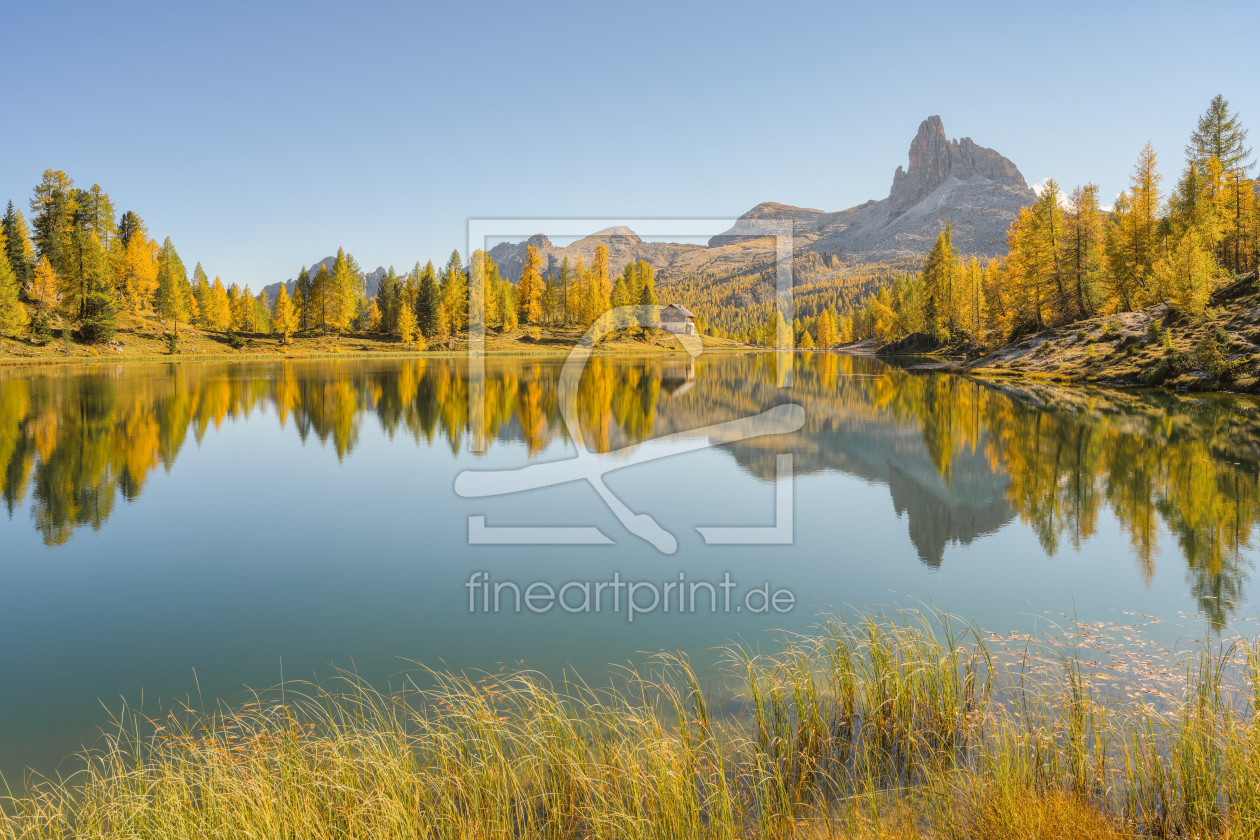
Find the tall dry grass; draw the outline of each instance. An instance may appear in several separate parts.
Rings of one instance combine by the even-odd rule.
[[[771,656],[734,647],[715,682],[705,683],[683,656],[660,656],[608,689],[573,682],[555,685],[528,671],[479,678],[431,672],[429,688],[385,695],[347,674],[330,684],[207,714],[185,709],[159,720],[125,714],[73,777],[32,781],[4,801],[0,838],[688,838],[972,838],[1251,837],[1260,835],[1260,745],[1254,720],[1260,697],[1260,649],[1206,646],[1186,671],[1183,697],[1159,707],[1105,695],[1072,653],[1051,663],[998,662],[980,636],[941,614],[905,613],[830,624],[811,637],[793,639]]]

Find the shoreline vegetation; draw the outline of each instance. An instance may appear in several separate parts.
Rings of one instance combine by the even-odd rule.
[[[934,368],[989,377],[1010,375],[1160,386],[1188,390],[1254,390],[1260,377],[1260,315],[1256,269],[1260,259],[1260,184],[1249,176],[1253,165],[1246,130],[1223,96],[1216,96],[1190,136],[1184,169],[1170,192],[1164,193],[1155,149],[1148,143],[1139,155],[1127,190],[1103,207],[1096,184],[1085,184],[1066,195],[1052,178],[1037,186],[1037,200],[1019,213],[1007,232],[1008,253],[986,261],[956,252],[948,222],[917,274],[902,273],[842,319],[838,339],[858,352],[877,349],[884,353],[933,353],[965,359]]]
[[[935,371],[964,374],[981,380],[1018,378],[1066,383],[1084,383],[1115,387],[1160,387],[1180,391],[1260,392],[1260,285],[1253,270],[1217,293],[1214,306],[1198,318],[1189,318],[1163,303],[1137,311],[1091,318],[1023,336],[988,353],[969,346],[938,346],[925,334],[913,334],[895,342],[867,340],[837,347],[840,352],[888,358],[922,356],[932,360],[908,366],[909,371]]]
[[[466,340],[471,313],[483,312],[489,354],[535,355],[566,350],[610,308],[676,302],[696,309],[695,327],[711,349],[781,348],[955,354],[965,361],[937,368],[981,376],[1009,375],[1159,386],[1190,390],[1252,390],[1260,386],[1260,307],[1256,277],[1260,256],[1260,212],[1246,130],[1223,96],[1216,96],[1191,134],[1182,174],[1166,195],[1155,149],[1148,143],[1139,155],[1128,189],[1107,206],[1093,183],[1063,193],[1052,178],[1036,187],[1037,201],[1021,210],[1007,231],[1007,253],[986,260],[957,252],[948,221],[924,258],[856,265],[848,275],[811,280],[819,254],[800,251],[793,312],[779,312],[772,286],[773,266],[757,260],[723,275],[666,276],[643,259],[612,267],[607,244],[597,244],[590,260],[550,267],[545,275],[537,247],[527,244],[519,279],[509,280],[485,251],[473,251],[466,265],[458,250],[440,267],[418,261],[408,273],[381,268],[372,297],[356,258],[343,250],[279,286],[274,299],[209,275],[198,262],[190,274],[169,237],[160,244],[133,210],[117,216],[112,199],[98,184],[84,190],[61,170],[46,170],[30,201],[31,223],[10,202],[0,222],[0,358],[236,356],[242,353],[352,353],[453,350]],[[653,330],[633,330],[607,338],[602,352],[655,352],[667,342]],[[850,294],[858,288],[875,289],[859,300]]]
[[[294,334],[283,344],[279,336],[265,333],[221,333],[197,327],[183,327],[175,351],[171,350],[166,330],[160,321],[140,315],[121,319],[113,339],[103,345],[81,344],[72,335],[68,342],[56,331],[45,345],[34,345],[23,339],[0,336],[0,365],[110,363],[124,361],[198,362],[203,361],[360,357],[379,358],[466,357],[469,348],[466,335],[453,336],[440,346],[402,343],[396,336],[351,331],[340,336],[315,330]],[[507,334],[487,334],[485,344],[486,356],[566,356],[581,338],[583,329],[573,328],[518,328]],[[595,354],[667,354],[687,352],[671,333],[657,329],[636,329],[610,335],[595,346]],[[759,350],[735,341],[704,335],[702,339],[705,352]]]
[[[124,710],[74,773],[60,779],[28,778],[0,799],[0,839],[103,837],[170,838],[304,837],[705,838],[988,838],[1255,837],[1260,830],[1260,646],[1253,642],[1203,643],[1178,655],[1138,636],[1157,618],[1133,616],[1129,625],[1067,623],[1044,634],[996,636],[937,612],[912,610],[831,621],[812,635],[788,637],[773,654],[730,647],[713,674],[696,670],[682,654],[660,654],[601,689],[567,679],[558,685],[514,662],[486,675],[418,670],[409,689],[383,694],[345,671],[323,684],[286,684],[239,706],[199,711],[179,703],[152,716]]]

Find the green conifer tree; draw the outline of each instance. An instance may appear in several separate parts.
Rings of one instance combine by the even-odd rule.
[[[442,274],[442,303],[445,308],[451,334],[457,333],[467,328],[468,286],[462,264],[462,259],[457,249],[453,251]]]
[[[330,302],[332,282],[332,277],[325,264],[321,264],[319,269],[311,281],[311,300],[312,326],[317,325],[322,330],[326,330],[330,322],[329,318],[331,306]]]
[[[118,311],[113,283],[105,274],[97,273],[90,279],[84,305],[84,313],[79,325],[79,334],[82,339],[90,343],[98,343],[111,339],[116,332],[116,319]]]
[[[953,318],[952,303],[958,275],[958,255],[952,245],[952,223],[947,219],[945,227],[939,235],[926,259],[923,272],[925,294],[924,309],[928,329],[937,340],[948,340]]]
[[[1186,149],[1187,159],[1193,161],[1205,170],[1211,157],[1217,158],[1225,172],[1248,171],[1251,166],[1251,149],[1246,147],[1247,130],[1242,127],[1238,114],[1229,112],[1229,102],[1219,93],[1211,101],[1206,112],[1202,115]]]
[[[337,331],[339,335],[350,329],[358,310],[358,303],[363,291],[357,263],[340,247],[335,258],[329,289],[328,321]]]
[[[573,312],[570,299],[570,293],[573,280],[571,267],[567,256],[563,260],[557,276],[557,287],[562,323],[567,324],[571,323]]]
[[[658,296],[655,287],[654,273],[647,261],[639,261],[637,275],[639,286],[637,301],[638,305],[645,305],[654,306],[659,304]]]
[[[8,256],[5,249],[0,249],[0,329],[9,330],[15,330],[25,326],[28,320],[25,308],[20,300],[19,291],[19,283],[16,273],[12,270]]]
[[[143,236],[147,234],[147,229],[141,217],[132,211],[125,211],[119,219],[117,235],[124,249],[129,246],[132,237],[138,234]]]
[[[178,336],[179,321],[187,319],[187,295],[189,284],[186,269],[168,236],[164,241],[159,257],[158,278],[155,307],[162,318],[171,323],[174,335]]]
[[[297,308],[298,320],[297,329],[304,330],[308,329],[312,323],[311,310],[312,292],[313,284],[306,267],[303,266],[295,283],[294,297],[300,302]]]
[[[75,274],[72,266],[73,252],[72,234],[74,227],[73,218],[77,208],[74,201],[73,180],[62,171],[49,169],[44,172],[41,183],[37,185],[30,203],[32,213],[33,239],[39,257],[48,259],[54,271],[63,282]]]
[[[433,264],[429,261],[421,274],[415,310],[415,315],[418,326],[422,334],[427,338],[433,337],[438,329],[438,311],[441,304],[441,291],[438,286],[436,274]]]
[[[14,208],[12,201],[9,201],[5,214],[0,224],[3,228],[4,241],[3,246],[11,268],[19,284],[24,285],[32,281],[35,267],[33,247],[29,239],[29,232],[20,211]]]

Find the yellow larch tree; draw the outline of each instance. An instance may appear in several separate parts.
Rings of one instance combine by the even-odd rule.
[[[352,257],[346,254],[343,248],[339,248],[334,264],[329,288],[327,324],[341,334],[348,330],[358,310],[358,301],[361,294],[361,284],[356,265]]]
[[[59,282],[56,274],[48,258],[43,256],[36,265],[32,281],[28,284],[25,290],[27,298],[33,303],[38,312],[47,315],[54,311],[61,299],[58,289]]]
[[[1129,311],[1155,302],[1151,282],[1151,271],[1158,256],[1161,201],[1160,185],[1162,177],[1157,170],[1157,154],[1149,141],[1143,149],[1130,179],[1130,190],[1117,196],[1107,233],[1107,268],[1109,309],[1113,311]]]
[[[1196,228],[1191,228],[1182,235],[1165,256],[1156,261],[1152,273],[1152,283],[1166,295],[1170,304],[1179,311],[1197,319],[1202,318],[1206,310],[1212,288],[1218,278],[1220,271],[1202,232]]]
[[[1098,203],[1098,186],[1091,183],[1074,189],[1067,201],[1068,206],[1063,218],[1064,226],[1060,258],[1062,275],[1065,282],[1073,316],[1077,318],[1088,318],[1095,314],[1100,304],[1102,275],[1102,259],[1104,247],[1103,215]]]
[[[128,310],[134,312],[146,308],[157,290],[158,263],[157,258],[160,248],[158,243],[141,234],[131,236],[125,248],[119,238],[115,245],[115,274],[119,296]]]
[[[590,292],[591,296],[590,303],[589,322],[593,322],[609,309],[612,283],[609,273],[609,252],[606,244],[600,243],[596,247],[590,270]]]
[[[222,332],[229,330],[231,326],[232,316],[229,296],[220,279],[217,275],[211,287],[209,298],[210,302],[209,311],[203,314],[206,324],[212,329]]]
[[[297,315],[284,283],[281,283],[280,288],[272,308],[272,325],[275,332],[281,335],[281,343],[287,345],[293,332],[297,325]]]
[[[397,323],[398,334],[400,339],[404,345],[410,345],[414,339],[415,333],[415,318],[411,307],[407,300],[404,298],[399,306]]]
[[[823,348],[829,348],[837,342],[837,330],[829,309],[824,309],[818,318],[816,327],[817,337],[816,342],[818,347]]]
[[[540,301],[543,285],[541,277],[541,259],[536,248],[531,245],[527,246],[524,264],[518,284],[516,299],[518,322],[532,325],[540,322],[542,314]]]

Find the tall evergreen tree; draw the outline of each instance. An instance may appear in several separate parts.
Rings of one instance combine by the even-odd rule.
[[[467,328],[468,284],[463,270],[461,255],[454,249],[442,274],[442,303],[447,316],[450,333],[457,333]]]
[[[1190,228],[1197,228],[1203,231],[1209,230],[1213,225],[1212,203],[1208,194],[1204,171],[1196,161],[1189,159],[1180,179],[1170,194],[1168,200],[1168,222],[1172,232],[1176,237]]]
[[[74,215],[77,209],[74,199],[73,180],[62,171],[49,169],[45,171],[30,203],[32,214],[33,239],[39,257],[48,259],[57,275],[65,282],[67,277],[74,274],[71,263],[73,259],[72,234],[74,227]]]
[[[655,274],[650,265],[644,259],[637,262],[636,278],[639,286],[636,304],[653,306],[658,305],[659,301],[655,285]]]
[[[119,220],[117,235],[124,249],[128,247],[133,237],[137,235],[147,238],[147,229],[142,219],[135,213],[129,210],[123,213]]]
[[[295,283],[294,297],[297,302],[298,318],[298,329],[303,330],[308,329],[313,322],[311,315],[312,290],[313,284],[307,268],[303,266]]]
[[[441,293],[437,283],[436,273],[433,265],[430,260],[426,265],[420,277],[415,309],[415,315],[418,327],[426,338],[433,337],[436,333],[438,325],[438,313],[441,303]]]
[[[60,302],[59,281],[48,257],[41,257],[33,273],[31,281],[25,286],[25,294],[34,306],[36,311],[31,323],[32,338],[42,343],[46,343],[51,334],[51,315]]]
[[[819,316],[816,328],[817,336],[816,345],[821,348],[829,348],[837,342],[837,334],[836,327],[829,310],[825,308]]]
[[[1180,236],[1167,255],[1156,261],[1152,270],[1152,282],[1175,309],[1194,318],[1203,318],[1213,285],[1220,271],[1209,249],[1205,244],[1202,232],[1196,228],[1191,228]]]
[[[110,264],[104,247],[95,230],[88,228],[81,228],[74,233],[76,258],[74,267],[77,275],[70,294],[63,297],[63,306],[69,304],[76,313],[81,337],[90,342],[104,341],[113,336],[117,312],[116,293]]]
[[[18,329],[26,325],[28,320],[25,308],[20,301],[19,292],[20,287],[18,277],[12,269],[5,249],[0,249],[0,329],[11,330]]]
[[[399,308],[403,300],[403,287],[392,265],[381,280],[374,300],[379,312],[379,323],[378,327],[382,332],[393,333],[397,325]]]
[[[1150,279],[1160,241],[1161,177],[1157,170],[1157,157],[1152,145],[1148,142],[1140,154],[1130,181],[1130,190],[1117,196],[1106,230],[1106,277],[1111,309],[1127,311],[1150,304],[1155,301]]]
[[[570,291],[573,279],[568,257],[565,256],[560,267],[557,278],[558,291],[560,299],[561,317],[562,323],[567,324],[571,323],[572,315],[570,305]]]
[[[210,327],[213,310],[213,290],[204,271],[198,261],[194,271],[193,284],[193,294],[198,306],[197,322],[204,327]]]
[[[1062,270],[1067,280],[1074,305],[1074,317],[1089,318],[1097,312],[1101,299],[1104,239],[1103,232],[1103,215],[1098,203],[1098,186],[1092,183],[1075,189],[1068,200],[1068,210],[1064,215]]]
[[[528,244],[521,275],[518,281],[516,299],[518,322],[532,325],[541,322],[541,305],[542,283],[540,271],[541,267],[541,258],[535,246]]]
[[[110,340],[116,332],[116,318],[118,310],[114,286],[110,278],[104,273],[94,273],[89,282],[79,326],[80,337],[92,344]]]
[[[363,293],[357,264],[352,257],[339,248],[334,263],[331,280],[328,309],[328,322],[340,335],[349,329],[358,311],[358,303]]]
[[[554,323],[557,317],[559,299],[553,273],[547,273],[540,301],[544,322]]]
[[[297,325],[297,317],[290,297],[284,284],[282,283],[276,297],[272,314],[272,325],[273,331],[281,335],[281,343],[287,345],[293,332]]]
[[[186,269],[168,236],[164,241],[159,257],[159,265],[157,278],[156,309],[161,317],[172,324],[174,336],[178,336],[179,322],[186,321],[188,312],[188,290],[189,284]]]
[[[156,291],[158,261],[155,256],[156,245],[141,231],[134,231],[123,248],[121,235],[114,251],[115,259],[115,281],[121,297],[129,311],[136,311],[150,304]]]
[[[404,345],[410,345],[413,341],[415,337],[415,318],[410,306],[404,299],[399,306],[396,320],[397,326],[397,334]]]
[[[1229,102],[1219,93],[1211,101],[1206,112],[1202,115],[1186,149],[1187,159],[1195,162],[1201,167],[1206,167],[1209,160],[1214,157],[1220,161],[1225,172],[1240,171],[1250,171],[1252,149],[1246,147],[1247,130],[1242,127],[1238,114],[1229,112]]]
[[[88,229],[94,232],[104,248],[108,250],[112,245],[117,235],[114,206],[111,198],[95,183],[89,190],[75,190],[75,225],[80,229]]]
[[[939,235],[926,259],[923,272],[925,292],[925,311],[928,329],[937,338],[947,338],[954,325],[953,297],[958,277],[958,255],[952,244],[952,223],[947,219],[945,227]]]
[[[5,215],[0,223],[3,228],[4,241],[3,246],[10,264],[18,283],[24,285],[30,282],[33,276],[35,266],[34,249],[29,237],[29,231],[20,210],[14,209],[13,202],[9,200]]]
[[[223,333],[231,328],[231,308],[228,293],[218,276],[216,276],[210,290],[208,311],[203,319],[209,328]]]
[[[330,299],[332,292],[332,276],[328,271],[326,265],[321,264],[319,270],[311,281],[311,299],[312,326],[318,325],[321,330],[327,330],[330,322],[329,318],[331,307]]]
[[[617,308],[631,305],[630,293],[624,272],[623,275],[618,277],[614,284],[610,299],[611,307]]]

